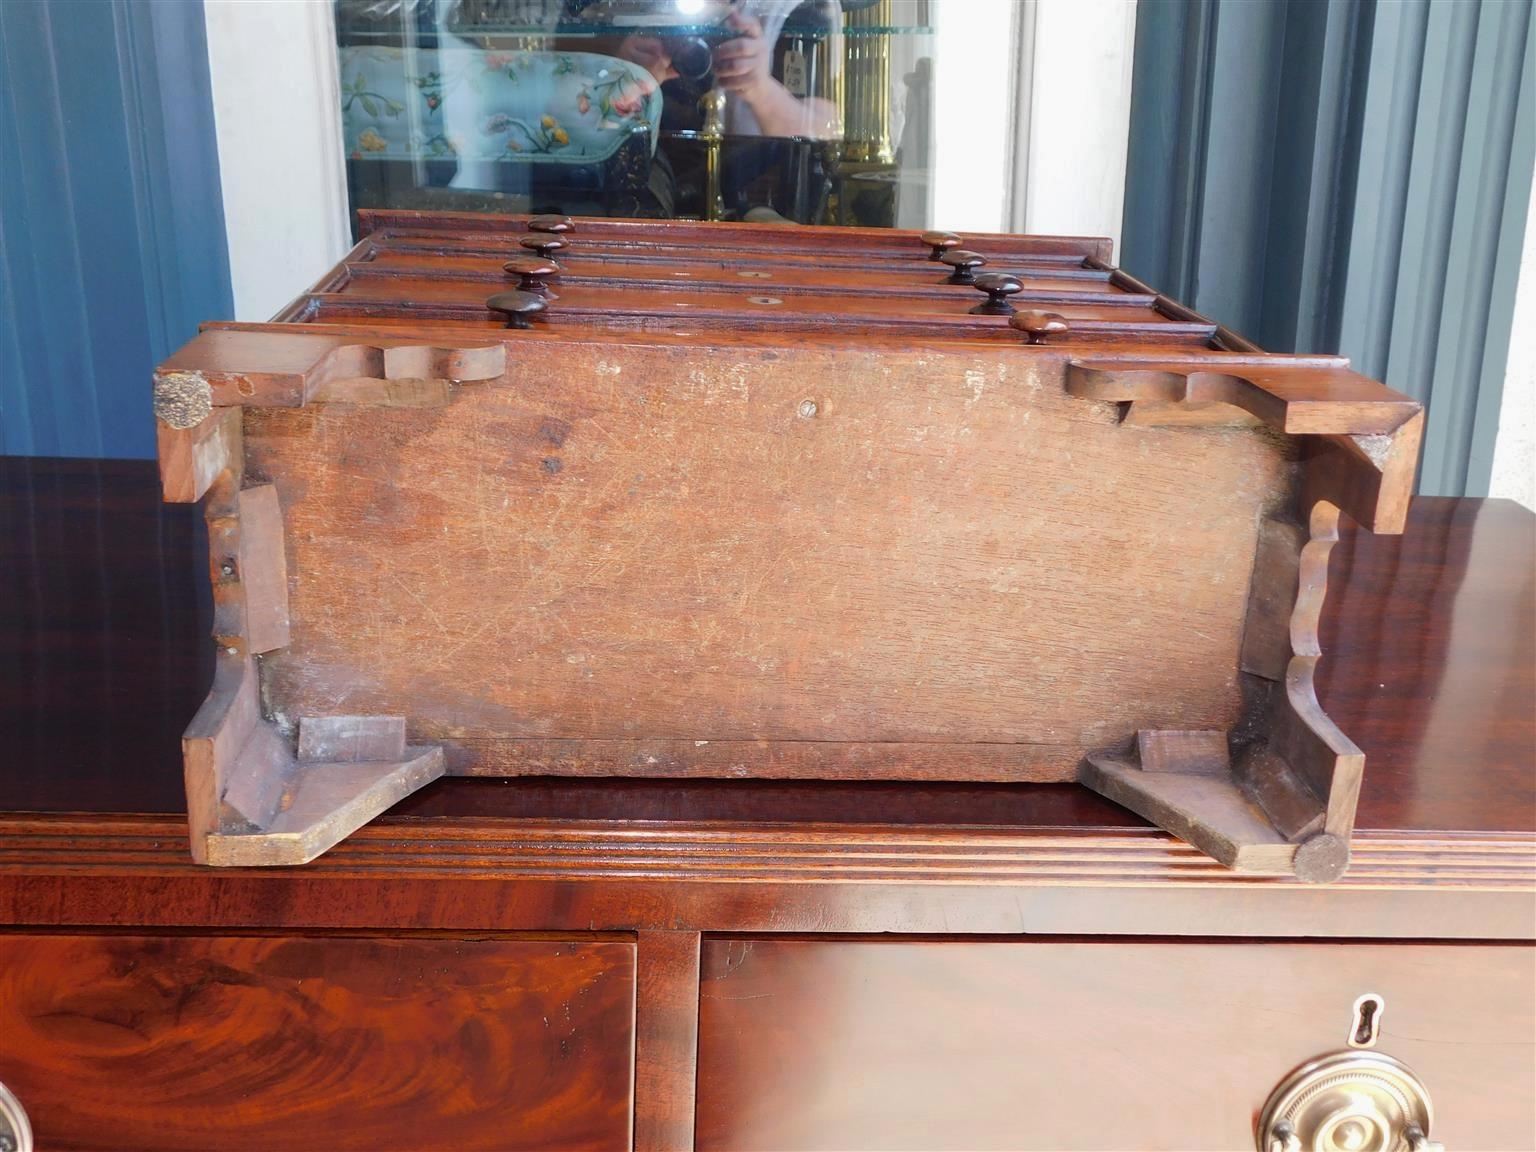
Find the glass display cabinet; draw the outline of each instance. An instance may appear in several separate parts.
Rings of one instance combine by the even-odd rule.
[[[335,0],[340,96],[349,195],[352,208],[400,208],[692,219],[717,219],[890,226],[923,210],[931,164],[933,0]]]

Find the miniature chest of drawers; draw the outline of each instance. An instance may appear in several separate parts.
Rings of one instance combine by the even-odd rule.
[[[359,248],[269,325],[213,325],[155,374],[164,494],[206,504],[219,661],[214,691],[186,735],[192,853],[210,864],[302,863],[432,779],[446,775],[1084,782],[1240,871],[1333,880],[1346,868],[1364,757],[1315,700],[1316,627],[1341,514],[1376,532],[1401,532],[1423,418],[1418,405],[1327,357],[1270,356],[1105,265],[1102,241],[1041,237],[918,235],[868,230],[371,214]]]

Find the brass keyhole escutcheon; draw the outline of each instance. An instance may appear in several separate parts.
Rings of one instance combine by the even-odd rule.
[[[1442,1147],[1429,1140],[1433,1110],[1427,1088],[1411,1070],[1394,1058],[1372,1050],[1334,1052],[1298,1067],[1277,1085],[1262,1111],[1256,1135],[1258,1152],[1434,1152]]]
[[[1354,1005],[1353,1022],[1348,1041],[1349,1047],[1359,1049],[1368,1049],[1374,1047],[1380,1034],[1380,1023],[1385,1004],[1381,996],[1374,993],[1366,993],[1357,998]]]

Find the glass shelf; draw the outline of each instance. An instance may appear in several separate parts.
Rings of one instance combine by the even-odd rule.
[[[610,25],[568,24],[549,26],[497,24],[453,25],[440,31],[415,31],[411,37],[412,42],[424,45],[441,37],[477,38],[500,37],[525,39],[543,37],[566,39],[611,39],[632,34],[662,38],[695,36],[723,40],[732,38],[731,32],[720,25]],[[877,27],[845,27],[838,29],[786,27],[781,35],[801,40],[820,41],[829,39],[836,35],[854,39],[933,35],[932,26]],[[398,30],[354,30],[345,34],[346,43],[399,43],[402,35]]]

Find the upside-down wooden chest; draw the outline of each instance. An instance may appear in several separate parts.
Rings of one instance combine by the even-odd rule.
[[[206,503],[218,653],[214,686],[183,742],[193,855],[215,865],[306,861],[439,775],[836,778],[847,780],[1081,781],[1240,870],[1332,880],[1344,870],[1365,758],[1319,707],[1312,685],[1329,554],[1341,514],[1376,532],[1401,532],[1417,456],[1420,407],[1331,357],[1268,354],[1109,266],[1107,243],[1089,239],[372,212],[356,249],[269,324],[213,324],[156,371],[155,400],[165,499]]]

